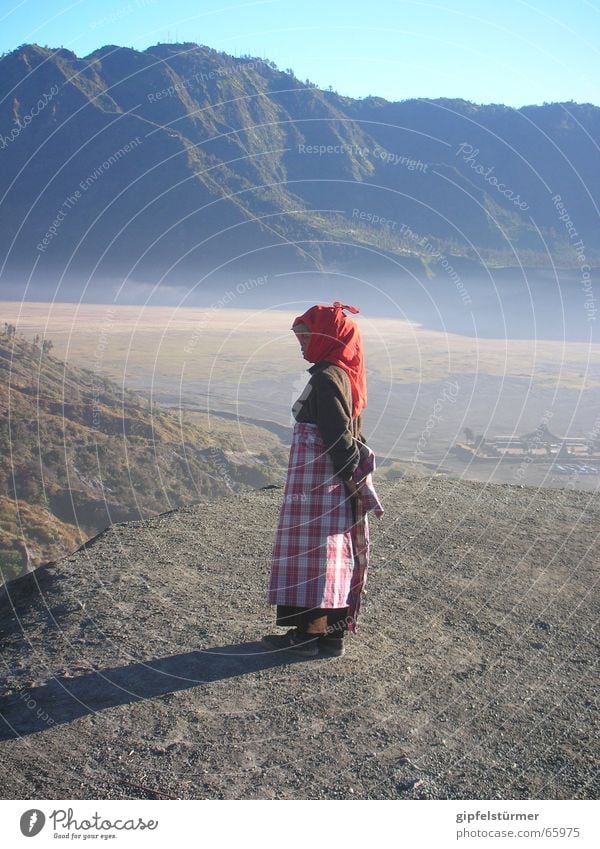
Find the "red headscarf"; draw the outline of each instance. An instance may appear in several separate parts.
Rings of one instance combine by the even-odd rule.
[[[326,360],[343,368],[347,373],[351,383],[353,402],[353,418],[357,417],[367,405],[367,392],[362,341],[359,327],[353,320],[344,314],[344,308],[355,314],[361,312],[357,307],[334,301],[332,306],[319,304],[312,307],[303,314],[295,318],[292,327],[300,323],[306,324],[311,333],[309,343],[304,354],[305,359],[313,363]]]

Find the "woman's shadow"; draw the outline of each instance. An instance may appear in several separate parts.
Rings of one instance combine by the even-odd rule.
[[[9,740],[44,731],[100,710],[162,696],[216,681],[307,660],[282,651],[267,649],[260,641],[211,648],[103,670],[97,670],[78,677],[55,677],[43,686],[18,690],[0,699],[0,741]]]

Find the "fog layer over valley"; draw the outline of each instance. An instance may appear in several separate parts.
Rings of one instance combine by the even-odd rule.
[[[305,279],[288,298],[275,302],[268,280],[236,290],[235,281],[203,308],[27,303],[2,303],[4,319],[15,322],[26,337],[41,333],[52,338],[55,355],[150,395],[153,401],[180,409],[184,418],[194,410],[208,411],[215,433],[225,420],[254,421],[267,427],[286,444],[291,436],[291,408],[307,381],[309,364],[302,357],[290,328],[292,320],[314,302],[330,302],[336,297],[360,307],[358,320],[364,337],[369,394],[363,429],[379,460],[381,472],[395,462],[424,464],[455,476],[517,484],[598,488],[598,474],[556,474],[551,463],[482,463],[461,461],[451,452],[455,443],[464,441],[465,427],[488,438],[529,433],[544,423],[557,436],[597,437],[600,430],[600,349],[593,336],[594,323],[586,319],[584,295],[573,278],[559,287],[546,281],[549,293],[544,311],[540,279],[530,284],[531,308],[509,295],[518,282],[492,287],[481,281],[468,289],[473,303],[462,305],[455,289],[442,290],[440,281],[403,287],[393,300],[376,289],[362,297],[350,282],[331,276],[326,279]],[[480,328],[515,327],[513,336],[488,337]],[[537,334],[523,339],[517,328],[533,327]],[[388,318],[380,317],[384,297],[388,299]],[[563,315],[552,312],[553,303],[562,305]],[[239,451],[248,450],[240,430]],[[420,321],[428,306],[429,321]],[[263,297],[271,304],[260,309]]]

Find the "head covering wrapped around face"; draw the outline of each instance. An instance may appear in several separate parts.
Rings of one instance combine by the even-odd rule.
[[[355,314],[361,312],[357,307],[334,301],[332,306],[319,304],[312,307],[304,313],[294,319],[292,329],[296,330],[299,323],[309,328],[311,334],[309,342],[304,353],[304,358],[314,364],[324,359],[345,369],[350,379],[353,401],[353,418],[357,417],[367,405],[367,393],[362,340],[359,327],[353,320],[344,314],[344,308]]]

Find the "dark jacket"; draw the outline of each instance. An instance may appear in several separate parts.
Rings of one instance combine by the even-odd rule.
[[[312,374],[306,386],[291,410],[297,422],[311,422],[317,424],[336,473],[344,479],[348,479],[359,464],[359,451],[353,441],[353,436],[366,443],[362,430],[361,416],[352,419],[352,396],[350,380],[346,371],[341,367],[322,359],[307,370]]]

